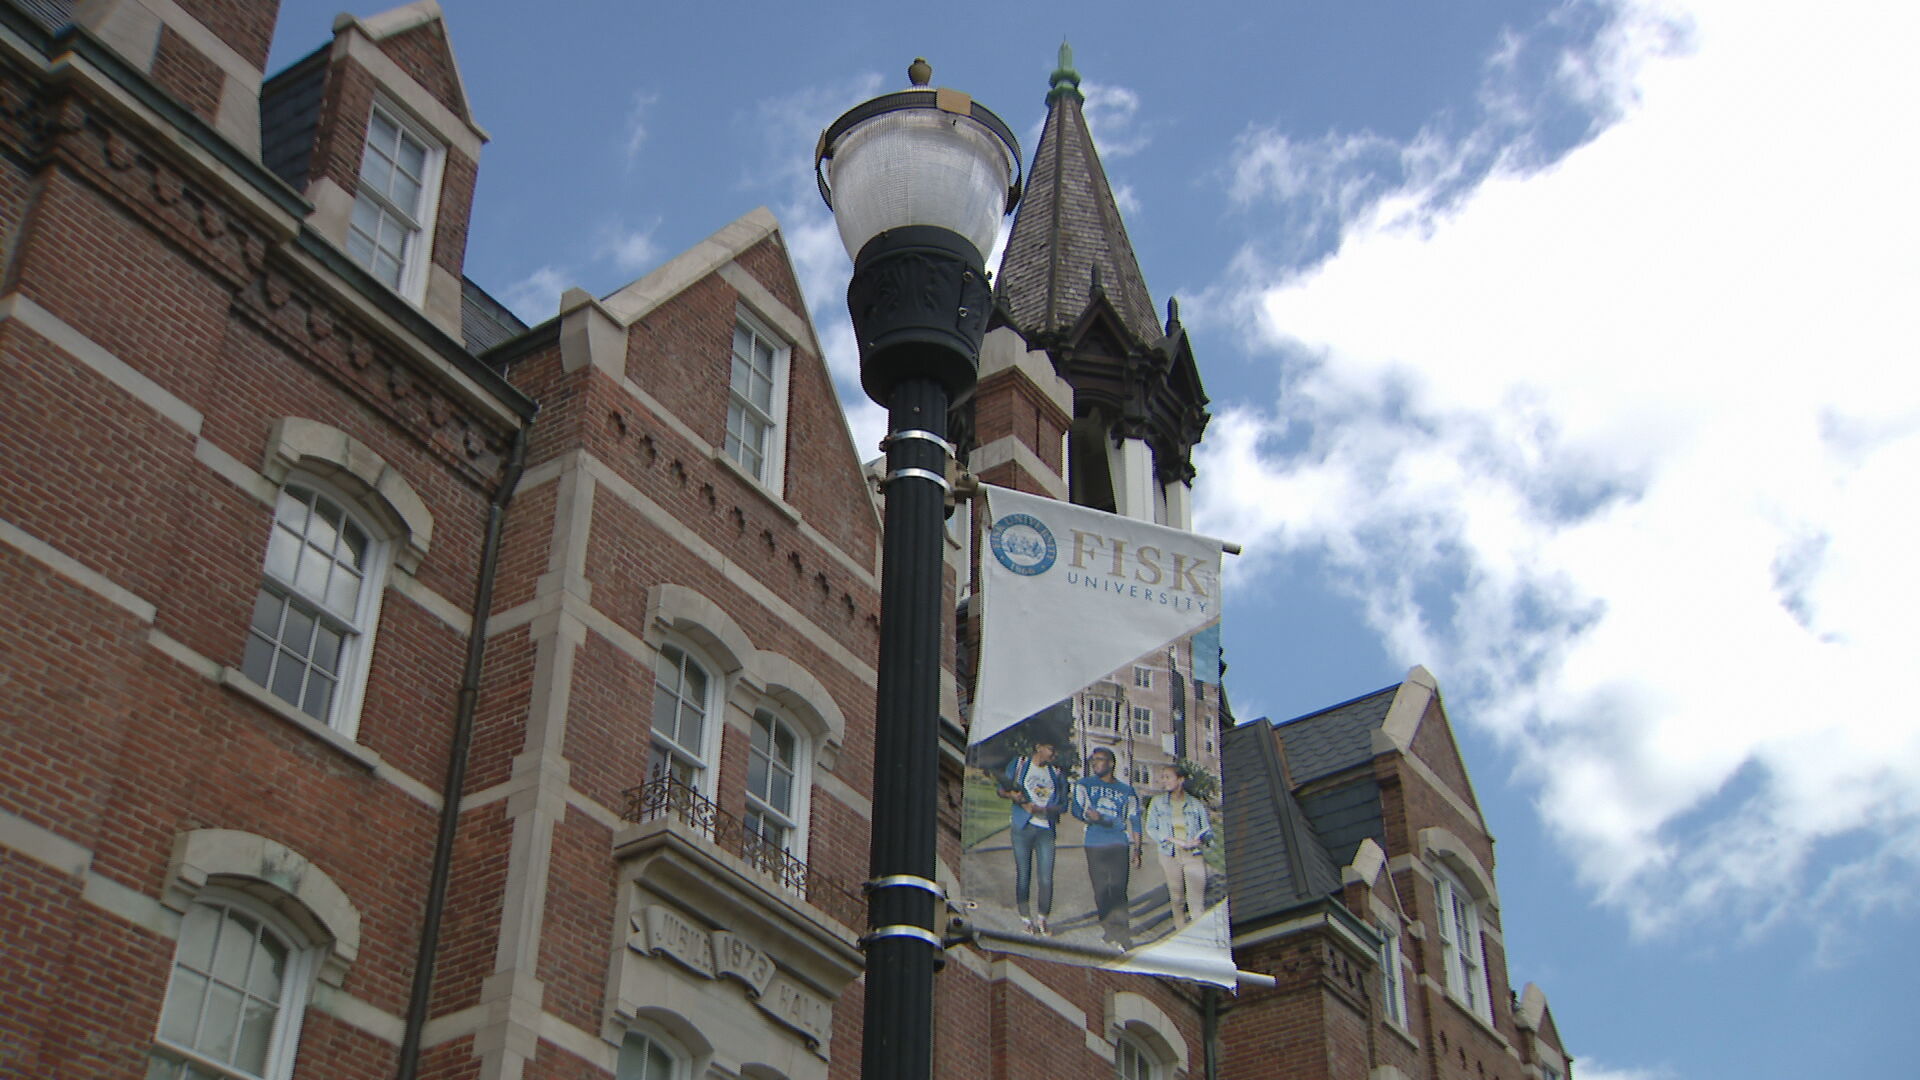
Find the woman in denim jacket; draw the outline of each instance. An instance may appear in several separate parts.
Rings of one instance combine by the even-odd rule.
[[[1147,809],[1144,832],[1156,843],[1160,865],[1167,882],[1176,926],[1183,927],[1199,917],[1205,906],[1206,868],[1203,851],[1212,838],[1209,814],[1203,801],[1187,791],[1188,771],[1180,765],[1166,765],[1157,770],[1163,793],[1152,798]]]

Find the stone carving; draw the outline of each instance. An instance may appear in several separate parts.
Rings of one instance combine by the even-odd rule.
[[[632,916],[628,948],[637,953],[666,957],[700,978],[736,980],[743,987],[749,1000],[771,1019],[799,1035],[811,1050],[825,1045],[831,1033],[833,1001],[780,971],[770,955],[739,934],[723,930],[707,931],[671,908],[653,903]]]
[[[824,1043],[830,1033],[832,1006],[828,999],[802,986],[788,977],[777,976],[769,992],[757,998],[755,1003],[772,1018],[803,1036],[811,1049]]]

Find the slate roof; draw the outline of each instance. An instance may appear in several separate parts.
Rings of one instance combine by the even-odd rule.
[[[72,21],[73,0],[16,0],[17,7],[43,29],[51,32],[59,29]]]
[[[329,50],[323,46],[267,80],[262,86],[260,103],[262,140],[261,163],[298,191],[304,191],[318,129],[320,111],[327,76],[326,55]]]
[[[1263,719],[1228,729],[1222,749],[1233,918],[1237,923],[1254,923],[1339,891],[1342,867],[1349,865],[1362,840],[1372,838],[1385,846],[1379,786],[1367,773],[1330,786],[1308,791],[1315,781],[1343,773],[1373,759],[1372,734],[1383,723],[1399,684],[1276,725]]]
[[[1072,330],[1090,306],[1096,272],[1102,290],[1127,328],[1147,347],[1159,345],[1165,336],[1085,119],[1077,77],[1063,45],[1062,69],[1055,72],[1048,113],[997,276],[997,299],[1019,330],[1029,338]]]
[[[1273,725],[1284,743],[1288,765],[1295,784],[1300,786],[1359,765],[1373,758],[1372,734],[1383,722],[1400,685],[1396,684],[1325,709]]]
[[[1223,747],[1224,798],[1226,811],[1231,911],[1236,923],[1254,923],[1339,891],[1340,869],[1315,835],[1299,802],[1294,797],[1272,726],[1262,720],[1227,729]]]
[[[462,276],[461,339],[469,352],[478,355],[525,332],[528,328],[524,322],[469,278]]]

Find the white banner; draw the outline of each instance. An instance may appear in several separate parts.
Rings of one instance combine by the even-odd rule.
[[[986,946],[1066,962],[1233,985],[1220,793],[1220,541],[1062,502],[989,486],[975,607],[981,630],[969,745],[961,899]]]

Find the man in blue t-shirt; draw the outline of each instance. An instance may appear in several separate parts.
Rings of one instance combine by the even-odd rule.
[[[1128,905],[1130,869],[1140,859],[1141,809],[1139,798],[1130,784],[1115,779],[1116,759],[1111,749],[1100,747],[1090,751],[1087,761],[1089,773],[1074,784],[1071,810],[1086,826],[1083,843],[1089,877],[1104,940],[1126,951],[1132,948]]]

